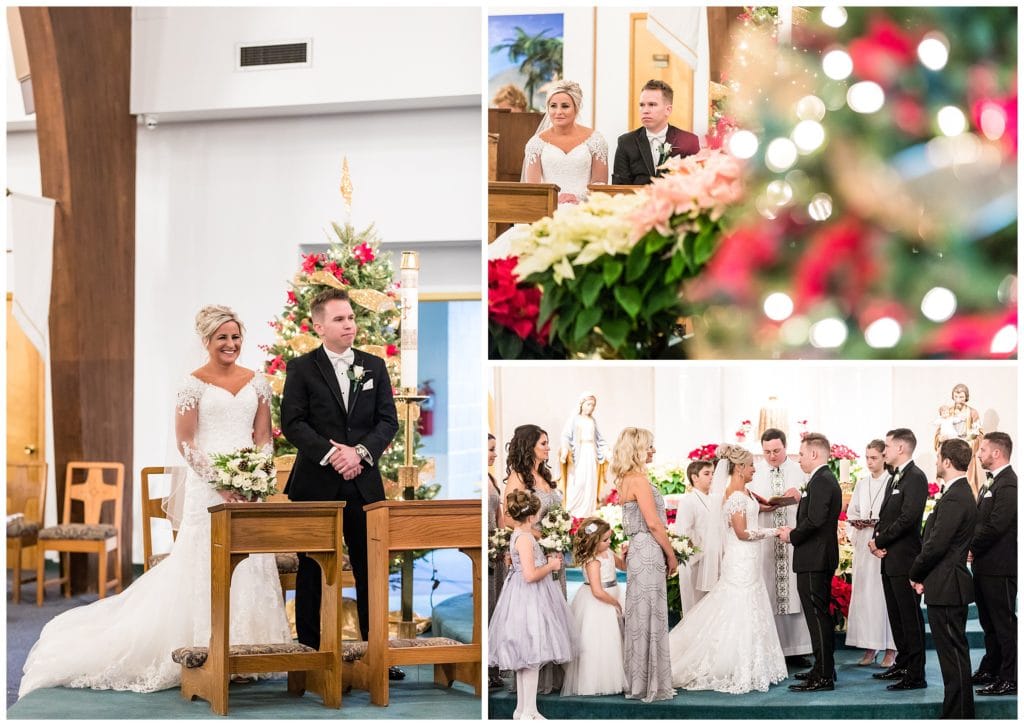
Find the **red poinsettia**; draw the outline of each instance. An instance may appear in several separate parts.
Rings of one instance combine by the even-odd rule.
[[[584,520],[586,518],[572,517],[572,520],[570,528],[570,534],[574,537],[580,525]]]
[[[1014,307],[1008,310],[990,314],[958,315],[953,317],[925,339],[921,348],[925,355],[945,355],[961,358],[1014,357],[1017,348],[1010,352],[996,354],[992,353],[991,348],[994,336],[1005,327],[1017,325],[1017,313],[1014,301]]]
[[[353,255],[361,266],[374,261],[375,257],[374,252],[366,242],[364,242],[353,247]]]
[[[754,282],[754,275],[761,268],[771,265],[777,260],[780,247],[780,239],[777,225],[760,223],[753,225],[735,228],[723,236],[718,248],[700,277],[689,286],[690,296],[695,300],[711,300],[724,294],[738,302],[750,302],[758,292]]]
[[[928,487],[928,498],[934,498],[941,491],[941,487],[935,482],[929,482]]]
[[[673,525],[675,522],[677,514],[677,509],[666,509],[666,521],[667,525]]]
[[[839,521],[844,522],[848,520],[847,513],[845,509],[842,509],[839,516]]]
[[[294,305],[298,305],[298,299],[293,290],[289,290],[287,293],[287,300],[288,304]]]
[[[619,498],[619,494],[617,488],[612,488],[607,495],[604,500],[604,504],[616,505],[620,503]]]
[[[488,261],[488,307],[489,317],[497,323],[512,330],[523,340],[532,337],[542,344],[547,340],[550,320],[539,332],[536,327],[540,309],[541,290],[531,285],[521,285],[514,272],[518,258],[512,257]]]
[[[688,453],[688,459],[692,461],[711,461],[715,459],[718,446],[718,444],[710,443],[696,448]]]
[[[392,357],[398,354],[399,350],[394,344],[388,344],[386,348],[386,354],[388,357]]]
[[[833,444],[831,447],[830,457],[833,458],[850,460],[854,461],[858,459],[858,455],[853,450],[846,446],[841,444]]]
[[[848,617],[852,588],[850,583],[838,576],[833,576],[831,587],[831,600],[829,606],[829,613],[834,616],[838,610],[844,617]]]
[[[278,355],[268,363],[266,370],[268,374],[273,374],[286,369],[286,363],[281,355]]]
[[[903,70],[915,62],[917,40],[887,16],[877,13],[869,21],[867,34],[850,42],[849,53],[853,63],[855,75],[861,79],[874,81],[887,87]]]
[[[303,256],[302,269],[305,274],[310,274],[316,271],[321,263],[326,259],[326,255],[322,253],[318,254],[311,253]]]
[[[825,228],[813,236],[796,269],[793,293],[795,308],[799,311],[805,311],[815,302],[831,294],[840,298],[851,308],[855,307],[879,273],[873,237],[856,219],[846,218]]]

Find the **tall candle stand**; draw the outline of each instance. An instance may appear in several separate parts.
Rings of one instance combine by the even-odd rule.
[[[420,412],[420,404],[428,398],[419,394],[415,388],[401,388],[395,396],[397,412],[400,420],[404,421],[404,442],[405,446],[404,465],[398,466],[398,482],[402,492],[402,498],[406,501],[413,501],[418,483],[419,467],[414,464],[414,428],[418,423]],[[402,553],[401,576],[401,611],[402,617],[398,630],[399,638],[416,638],[416,633],[413,618],[413,558],[411,550]]]

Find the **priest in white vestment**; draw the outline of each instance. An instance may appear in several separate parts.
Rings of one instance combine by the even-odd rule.
[[[869,474],[858,481],[847,509],[847,533],[853,547],[853,580],[847,627],[846,645],[865,648],[865,652],[858,665],[866,666],[874,663],[878,650],[886,650],[882,665],[887,668],[892,665],[895,655],[895,646],[888,617],[882,583],[881,568],[882,560],[871,553],[868,547],[881,506],[889,476],[884,467],[885,440],[873,440],[866,446],[865,457]]]
[[[793,548],[777,538],[765,538],[761,544],[763,576],[773,613],[781,646],[786,657],[800,662],[798,657],[811,654],[812,646],[806,620],[802,612],[792,565]],[[768,428],[760,436],[765,465],[758,465],[748,489],[766,499],[787,494],[798,496],[807,479],[797,463],[787,458],[785,433],[775,428]],[[769,508],[762,504],[758,527],[763,528],[796,527],[797,505]]]
[[[689,464],[686,474],[689,487],[679,500],[673,531],[677,534],[689,537],[693,545],[703,550],[708,522],[709,505],[708,497],[714,470],[711,461],[694,461]],[[693,606],[707,593],[696,586],[703,560],[703,551],[691,555],[687,562],[678,568],[679,584],[683,614],[688,613]]]

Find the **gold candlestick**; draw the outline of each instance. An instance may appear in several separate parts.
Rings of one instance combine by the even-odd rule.
[[[428,396],[419,395],[415,388],[400,388],[395,397],[398,416],[404,423],[405,462],[398,469],[398,478],[404,500],[413,502],[418,482],[419,469],[414,462],[414,443],[413,428],[418,421],[420,414],[420,405]],[[401,608],[402,618],[397,633],[400,638],[416,638],[412,604],[413,566],[412,551],[403,552],[401,572]]]

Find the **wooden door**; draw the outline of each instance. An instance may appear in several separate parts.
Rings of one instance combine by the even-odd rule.
[[[648,80],[654,79],[664,81],[672,87],[674,96],[672,113],[668,123],[684,130],[693,131],[694,70],[681,59],[671,54],[667,48],[647,30],[647,13],[633,13],[630,17],[630,54],[629,129],[635,129],[641,127],[638,102],[641,89]]]
[[[7,339],[6,348],[7,380],[6,384],[7,404],[7,466],[25,466],[37,482],[45,470],[45,398],[44,394],[45,374],[43,359],[37,350],[29,341],[12,315],[12,295],[7,293]],[[29,548],[23,555],[22,567],[34,568],[34,548]]]

